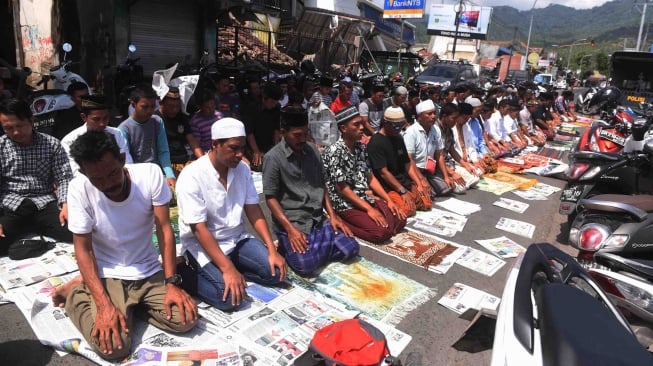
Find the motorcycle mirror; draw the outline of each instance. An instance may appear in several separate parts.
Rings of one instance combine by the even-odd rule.
[[[136,51],[137,49],[135,45],[134,44],[130,44],[128,47],[128,50],[132,53]]]
[[[62,47],[65,52],[69,52],[72,51],[72,45],[69,43],[64,43]]]
[[[30,75],[32,73],[32,69],[28,67],[23,67],[22,70],[25,74]]]

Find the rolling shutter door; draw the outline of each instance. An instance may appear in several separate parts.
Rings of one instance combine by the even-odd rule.
[[[158,0],[141,0],[135,2],[130,8],[131,43],[138,47],[134,57],[140,57],[140,63],[144,69],[144,76],[150,79],[155,70],[164,69],[167,64],[176,63],[184,64],[185,58],[189,57],[185,62],[198,63],[199,55],[198,9],[194,1]]]

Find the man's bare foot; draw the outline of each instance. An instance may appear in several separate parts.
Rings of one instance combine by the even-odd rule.
[[[62,285],[55,288],[55,289],[51,294],[52,301],[54,306],[60,307],[64,307],[67,297],[70,292],[72,288],[83,283],[83,279],[81,275],[78,275],[68,282]]]

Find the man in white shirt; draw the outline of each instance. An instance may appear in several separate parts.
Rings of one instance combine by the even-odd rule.
[[[244,124],[234,118],[224,118],[213,124],[211,129],[212,145],[209,152],[186,167],[180,174],[177,187],[177,199],[179,210],[179,223],[182,252],[187,260],[178,267],[185,289],[205,302],[223,311],[235,310],[245,298],[246,280],[265,285],[277,285],[284,281],[287,270],[285,260],[276,250],[266,221],[259,204],[259,199],[254,186],[249,167],[241,161],[246,144]],[[242,217],[244,213],[261,239],[257,239],[247,232]]]
[[[106,99],[103,95],[97,94],[81,97],[81,118],[85,124],[68,133],[62,140],[62,146],[68,155],[71,168],[74,176],[79,175],[79,167],[70,154],[70,147],[77,138],[88,131],[104,131],[114,136],[121,153],[125,154],[125,164],[132,164],[133,162],[125,139],[121,132],[116,128],[108,126],[110,117],[109,108],[106,104]]]
[[[168,204],[171,194],[159,166],[149,163],[126,165],[113,136],[99,131],[90,131],[78,137],[71,147],[70,153],[80,167],[80,174],[71,181],[68,192],[69,228],[72,233],[76,257],[81,275],[52,294],[55,305],[65,306],[68,316],[98,354],[108,360],[121,360],[130,354],[133,316],[137,308],[141,308],[149,323],[170,332],[186,332],[194,326],[197,318],[197,310],[193,299],[182,289],[180,276],[176,274],[176,260],[173,230],[170,224]],[[159,255],[152,241],[152,228],[155,224],[163,265],[159,261]]]
[[[403,137],[409,157],[421,174],[427,181],[437,196],[448,194],[451,190],[452,182],[448,175],[444,158],[444,138],[440,135],[440,130],[433,127],[437,118],[435,105],[432,100],[428,99],[416,105],[417,118],[417,122],[407,128],[406,132]]]

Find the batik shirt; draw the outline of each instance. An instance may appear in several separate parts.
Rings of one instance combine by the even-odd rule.
[[[341,137],[339,140],[325,149],[322,155],[322,159],[324,167],[324,178],[334,209],[338,213],[355,207],[348,200],[339,194],[336,188],[338,183],[343,182],[347,184],[356,195],[370,203],[374,203],[374,199],[366,195],[366,191],[369,189],[368,178],[370,172],[366,147],[361,143],[357,141],[354,145],[354,151],[352,154]]]

